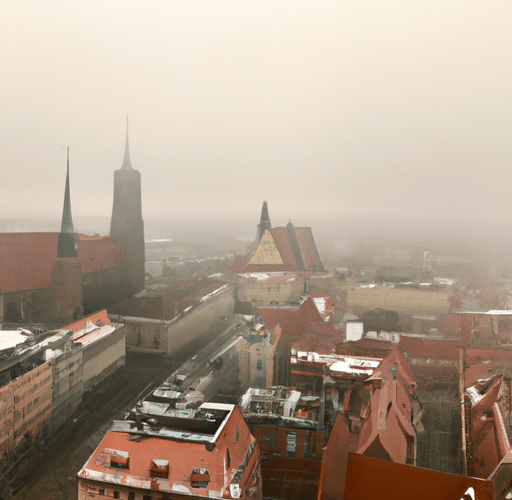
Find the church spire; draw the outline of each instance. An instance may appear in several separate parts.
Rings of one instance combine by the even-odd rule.
[[[258,243],[265,231],[271,229],[271,222],[269,216],[267,203],[265,200],[263,203],[260,219],[260,223],[258,224],[257,233],[257,239]]]
[[[65,188],[65,192],[63,210],[62,220],[61,225],[61,233],[74,233],[73,223],[72,218],[71,209],[70,194],[69,171],[69,146],[67,149],[67,168]]]
[[[126,124],[126,136],[125,149],[123,163],[121,169],[125,170],[129,170],[133,169],[132,164],[131,166],[129,147],[129,126],[128,117],[127,115]]]
[[[59,236],[57,253],[58,258],[73,257],[78,257],[77,243],[73,225],[71,209],[69,173],[69,146],[67,149],[67,167],[64,202],[61,226],[61,230]]]

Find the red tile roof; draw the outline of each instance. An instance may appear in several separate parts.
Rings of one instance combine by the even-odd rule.
[[[26,290],[34,290],[46,288],[50,285],[54,261],[57,257],[58,232],[31,232],[29,233],[0,233],[0,293],[9,293]],[[78,241],[79,259],[82,265],[82,270],[84,274],[116,267],[118,263],[119,249],[110,237],[78,235]]]
[[[81,262],[83,274],[99,271],[106,269],[114,268],[118,265],[119,253],[119,249],[115,242],[108,236],[89,236],[80,234],[78,241],[79,258]]]
[[[269,230],[277,246],[282,258],[285,266],[286,265],[292,266],[296,269],[297,264],[294,256],[289,237],[286,227],[276,227]]]
[[[102,310],[98,312],[85,317],[77,321],[62,328],[64,330],[72,330],[75,334],[86,327],[89,322],[95,325],[100,321],[101,321],[103,325],[107,325],[111,323],[106,310]]]
[[[227,497],[232,483],[238,483],[243,492],[257,465],[260,453],[254,438],[250,433],[238,408],[231,405],[218,405],[207,403],[202,405],[196,414],[189,417],[186,410],[176,412],[174,417],[155,416],[152,421],[139,430],[133,421],[115,422],[78,475],[80,479],[116,485],[128,485],[134,488],[164,492],[177,491],[181,494],[208,498],[210,494],[218,498]],[[199,421],[196,416],[202,412],[207,414],[210,408],[226,408],[226,416],[220,427],[205,431],[208,435],[201,435],[205,420]],[[151,470],[166,463],[168,477],[151,475]],[[210,425],[217,426],[214,418],[209,418]],[[194,482],[204,482],[205,486],[194,486]],[[126,463],[125,468],[111,464]]]
[[[285,227],[275,227],[268,230],[272,237],[283,262],[283,264],[268,264],[258,263],[248,264],[245,269],[250,272],[302,271],[319,272],[324,271],[312,233],[311,228],[307,227],[303,227],[297,228],[290,224]]]
[[[323,488],[324,498],[344,498],[345,481],[349,477],[346,468],[349,451],[399,463],[406,463],[414,458],[416,442],[416,430],[412,424],[421,416],[414,409],[417,405],[412,374],[403,355],[395,348],[374,370],[372,375],[366,379],[364,386],[355,385],[346,396],[344,402],[344,413],[338,414],[323,457],[325,468]]]
[[[0,233],[0,293],[8,293],[23,290],[40,289],[49,287],[54,262],[57,257],[58,232],[35,233]]]
[[[301,249],[306,270],[317,271],[324,271],[324,270],[313,236],[312,231],[310,227],[302,227],[298,228],[295,228],[296,235]]]
[[[302,336],[309,332],[314,331],[319,332],[323,330],[330,331],[334,329],[333,325],[325,322],[323,316],[319,311],[313,298],[324,297],[329,310],[334,309],[334,303],[328,295],[318,294],[306,298],[300,306],[292,307],[270,307],[261,306],[257,309],[262,316],[266,329],[273,329],[278,323],[286,335],[293,336]]]
[[[409,499],[422,500],[456,500],[464,498],[475,498],[483,500],[494,500],[494,487],[491,481],[450,474],[404,464],[395,463],[371,457],[353,453],[349,453],[348,458],[345,493],[346,497],[355,500],[379,499],[384,500]],[[464,496],[468,491],[472,492],[473,496]],[[332,497],[338,499],[343,498],[342,494]]]

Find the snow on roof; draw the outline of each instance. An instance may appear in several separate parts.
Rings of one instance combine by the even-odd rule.
[[[461,311],[455,311],[455,313],[460,314],[482,315],[493,316],[512,316],[512,310],[499,310],[477,311],[471,311],[463,310]]]
[[[371,375],[374,368],[369,364],[365,366],[361,365],[357,367],[354,366],[346,360],[340,360],[330,366],[330,370],[336,372],[344,373],[365,374]]]
[[[29,337],[23,334],[19,331],[15,331],[1,330],[0,333],[0,351],[3,350],[13,348],[22,343],[26,341]]]
[[[325,314],[326,310],[326,301],[325,297],[314,297],[313,300],[318,310],[322,315]]]
[[[115,326],[109,324],[98,327],[94,325],[94,329],[87,331],[82,330],[76,333],[73,337],[76,342],[81,344],[85,346],[94,342],[101,338],[106,336],[116,330]]]

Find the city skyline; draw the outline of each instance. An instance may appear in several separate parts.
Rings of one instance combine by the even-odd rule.
[[[503,0],[487,5],[435,1],[423,6],[398,0],[369,7],[348,2],[243,4],[232,2],[186,4],[155,2],[149,6],[128,2],[121,5],[56,1],[43,4],[32,1],[3,3],[0,18],[1,61],[6,77],[0,83],[0,151],[2,180],[0,207],[3,218],[60,216],[66,165],[66,148],[70,147],[70,176],[73,217],[111,216],[114,171],[122,166],[126,115],[130,117],[131,164],[142,173],[143,218],[163,217],[222,220],[232,217],[256,221],[263,199],[268,201],[273,222],[307,224],[328,214],[343,217],[415,218],[436,220],[506,222],[510,211],[512,104],[509,89],[512,82],[512,37],[508,24],[512,6]]]

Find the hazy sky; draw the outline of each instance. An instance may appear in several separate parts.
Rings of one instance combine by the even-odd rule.
[[[249,215],[256,225],[263,199],[268,201],[272,222],[281,226],[290,218],[296,223],[321,214],[402,216],[508,220],[512,214],[512,4],[511,0],[349,1],[221,1],[51,1],[3,0],[0,4],[0,216],[61,216],[66,160],[65,147],[70,146],[73,215],[111,215],[113,171],[122,165],[126,117],[129,113],[131,160],[142,176],[144,217],[163,216],[178,217],[187,212],[206,218]]]

